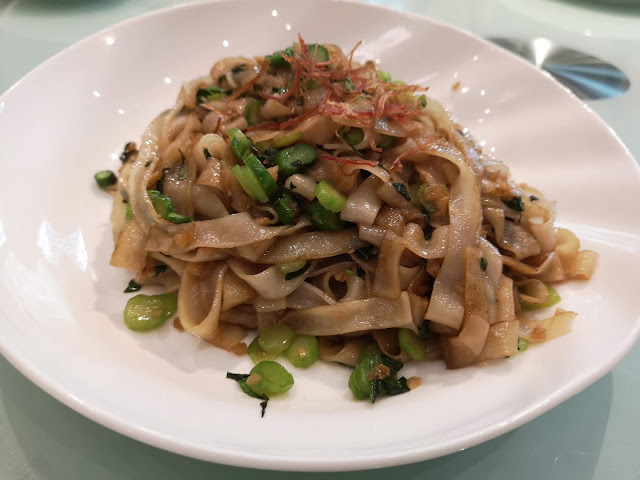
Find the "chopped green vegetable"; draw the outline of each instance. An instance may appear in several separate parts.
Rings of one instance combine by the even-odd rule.
[[[285,177],[287,177],[300,172],[304,168],[309,166],[315,162],[317,157],[317,151],[311,146],[306,144],[300,143],[284,149],[278,152],[273,159],[275,163],[279,168],[279,174]]]
[[[98,171],[93,177],[100,188],[106,188],[116,183],[117,181],[117,177],[113,171],[109,170]]]
[[[227,132],[227,136],[231,139],[230,147],[235,156],[241,161],[246,152],[252,153],[253,148],[252,142],[243,132],[236,128],[232,128]]]
[[[302,139],[302,132],[290,132],[279,136],[273,139],[273,143],[274,147],[278,148],[282,148],[287,146],[292,145]]]
[[[186,157],[184,153],[179,148],[179,152],[181,156],[181,164],[178,170],[177,176],[179,180],[184,180],[187,178],[188,174],[187,168],[185,163],[186,161]]]
[[[385,150],[393,146],[395,142],[395,138],[391,136],[386,135],[382,135],[381,139],[379,143],[377,143],[377,147],[381,148]]]
[[[346,204],[347,197],[338,190],[327,180],[321,180],[316,186],[314,192],[316,197],[321,205],[328,210],[335,213],[340,212]]]
[[[297,368],[307,368],[317,361],[318,357],[319,349],[317,338],[315,336],[304,334],[296,334],[291,343],[284,353],[293,366]]]
[[[135,292],[139,291],[142,287],[143,286],[139,284],[133,279],[132,279],[124,291],[124,293],[128,293]]]
[[[389,72],[384,71],[380,71],[378,74],[378,77],[381,81],[386,82],[391,82],[392,80],[392,78]]]
[[[353,91],[354,87],[354,85],[350,78],[346,78],[344,81],[344,87],[346,91]]]
[[[130,204],[128,203],[126,208],[125,215],[125,221],[130,221],[133,217],[132,209]]]
[[[247,352],[254,364],[267,360],[273,360],[278,357],[279,353],[267,353],[260,347],[259,342],[259,337],[256,337],[250,344],[247,349]]]
[[[403,196],[407,201],[411,201],[411,197],[407,188],[406,184],[402,183],[393,183],[393,185],[397,192]]]
[[[507,206],[513,210],[518,212],[522,212],[524,209],[524,204],[520,196],[514,196],[513,198],[507,201],[503,201]]]
[[[359,361],[351,375],[349,381],[349,387],[356,399],[363,400],[368,398],[371,403],[374,403],[377,398],[384,395],[394,395],[404,393],[409,391],[405,377],[397,378],[398,371],[402,368],[403,364],[392,359],[380,353],[377,345],[373,344],[363,349]]]
[[[167,219],[167,216],[175,211],[172,200],[167,196],[163,194],[156,190],[148,190],[147,193],[153,205],[155,210],[162,218]]]
[[[423,360],[426,355],[426,346],[423,339],[411,330],[403,328],[399,328],[398,331],[398,338],[400,347],[404,351],[414,360]]]
[[[356,127],[352,127],[348,132],[343,132],[343,136],[350,145],[355,146],[361,143],[364,139],[364,131],[360,128]]]
[[[228,96],[231,92],[230,90],[223,91],[220,87],[214,85],[209,87],[205,89],[199,89],[196,94],[196,104],[204,103],[204,101],[210,101],[219,100],[224,98]]]
[[[262,361],[255,365],[251,370],[251,374],[246,380],[248,385],[255,394],[270,396],[286,393],[294,384],[294,380],[292,376],[283,366],[276,362],[272,361]]]
[[[357,276],[357,272],[349,269],[347,269],[346,271],[345,269],[345,274],[349,276]]]
[[[484,257],[483,256],[480,260],[480,267],[483,271],[487,271],[486,270],[488,266],[488,262],[486,258]]]
[[[306,47],[312,59],[313,60],[320,63],[327,62],[329,61],[329,53],[326,47],[322,45],[318,44],[311,44]]]
[[[124,322],[131,330],[138,331],[145,331],[155,329],[161,325],[175,314],[177,309],[177,297],[175,293],[168,294],[152,295],[151,296],[140,294],[129,299],[124,310]]]
[[[246,152],[242,158],[243,161],[248,168],[253,172],[267,196],[271,199],[275,198],[278,192],[278,186],[277,184],[269,172],[253,153]]]
[[[301,269],[306,266],[307,262],[306,260],[298,260],[293,262],[285,263],[281,263],[276,265],[279,271],[284,274],[295,272]]]
[[[269,199],[256,176],[247,166],[236,165],[231,169],[234,176],[238,181],[243,189],[251,198],[260,202],[261,203],[267,203]]]
[[[294,53],[292,47],[288,47],[281,51],[278,51],[266,57],[269,61],[271,66],[278,68],[283,68],[289,66],[289,62],[284,59],[282,54],[284,53],[286,56],[293,57]]]
[[[295,278],[305,273],[311,265],[310,262],[305,262],[304,266],[298,270],[292,272],[286,273],[285,278],[285,280],[290,280]]]
[[[339,230],[345,228],[346,224],[340,218],[339,214],[326,209],[321,205],[316,198],[309,206],[307,211],[307,215],[312,224],[316,229],[325,230]]]
[[[560,302],[561,298],[554,288],[550,285],[547,284],[546,286],[548,294],[546,298],[543,302],[536,304],[526,304],[522,305],[522,309],[526,311],[541,309],[550,307]]]
[[[269,354],[279,354],[285,351],[292,341],[294,337],[294,333],[292,329],[283,325],[277,326],[270,326],[263,329],[258,338],[258,342],[263,351]]]
[[[273,203],[273,207],[277,214],[281,223],[285,225],[293,225],[300,212],[299,204],[294,200],[293,196],[288,193],[284,193],[280,198]]]
[[[182,224],[192,222],[193,220],[192,218],[184,215],[179,214],[175,212],[171,212],[173,213],[169,213],[166,217],[166,221],[167,220],[175,224]]]
[[[354,251],[355,256],[362,261],[366,261],[368,260],[376,254],[374,250],[376,248],[372,245],[367,245],[369,246],[362,247]]]
[[[244,116],[250,126],[254,126],[260,123],[261,120],[260,113],[261,102],[254,99],[249,102],[246,106],[244,110]]]
[[[268,403],[269,399],[266,395],[260,395],[256,393],[247,385],[246,380],[250,375],[248,374],[238,374],[227,372],[226,378],[231,379],[237,381],[243,392],[251,397],[263,400],[260,404],[262,408],[261,413],[261,417],[264,417]]]
[[[526,339],[522,338],[518,338],[517,350],[520,352],[523,352],[528,349],[529,343]]]
[[[418,103],[420,104],[422,108],[425,108],[427,104],[427,99],[426,95],[421,95],[418,99]]]

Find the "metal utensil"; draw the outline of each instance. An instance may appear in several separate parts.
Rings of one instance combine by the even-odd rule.
[[[546,71],[571,90],[581,99],[589,100],[611,98],[622,94],[627,91],[630,85],[629,78],[620,70],[609,63],[589,54],[555,44],[549,39],[539,37],[526,39],[491,37],[490,41],[528,60],[540,68]]]

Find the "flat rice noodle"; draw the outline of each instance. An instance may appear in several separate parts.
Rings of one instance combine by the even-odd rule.
[[[387,231],[386,229],[382,227],[374,226],[358,225],[359,237],[360,239],[373,245],[379,247]]]
[[[496,291],[497,309],[496,322],[508,322],[516,319],[514,295],[513,280],[505,275],[501,275],[499,286]]]
[[[383,203],[382,199],[377,195],[377,190],[382,184],[378,178],[372,175],[366,179],[348,196],[346,204],[342,210],[340,216],[342,220],[356,223],[360,226],[367,225],[373,225],[376,217]]]
[[[364,164],[345,164],[342,168],[345,173],[349,175],[357,171],[365,171],[370,173],[372,177],[375,176],[383,183],[390,181],[391,177],[388,171],[383,168],[379,166],[372,166]]]
[[[223,260],[229,257],[229,254],[221,250],[210,248],[197,248],[197,249],[187,252],[171,254],[171,257],[180,259],[186,262],[195,263],[208,262],[210,261]],[[153,254],[158,252],[149,252]]]
[[[335,362],[353,367],[357,365],[361,353],[364,347],[372,343],[371,337],[366,336],[349,339],[345,339],[329,337],[322,337],[318,338],[319,348],[319,358],[324,361],[331,362]]]
[[[351,301],[358,300],[366,296],[366,288],[364,280],[358,276],[351,275],[347,277],[346,282],[347,290],[346,294],[338,301],[342,302],[346,302]]]
[[[420,273],[425,271],[422,265],[415,265],[411,267],[406,267],[400,264],[398,268],[399,274],[400,286],[402,291],[407,291],[416,278]]]
[[[250,261],[255,263],[273,244],[275,242],[275,238],[269,238],[252,244],[243,246],[237,247],[233,250],[233,255]]]
[[[424,317],[428,307],[429,302],[428,298],[416,295],[410,292],[408,292],[411,308],[413,322],[416,327],[421,327],[425,321]]]
[[[259,296],[254,298],[253,303],[256,312],[270,312],[286,310],[287,306],[287,298],[283,297],[275,299],[268,299]]]
[[[562,263],[558,255],[552,257],[548,267],[545,271],[534,277],[546,283],[553,282],[558,282],[566,280],[568,276],[565,272],[565,268]]]
[[[590,279],[594,272],[598,262],[598,255],[596,252],[588,250],[583,250],[578,252],[573,261],[568,268],[568,274],[569,278],[582,280],[586,280]]]
[[[496,359],[500,359],[514,355],[518,352],[519,320],[511,320],[511,321],[495,323],[489,329],[485,345],[482,351],[478,357],[477,361],[482,361]]]
[[[315,197],[315,189],[317,185],[316,181],[310,177],[306,175],[302,174],[295,174],[288,177],[285,181],[285,187],[289,189],[295,189],[295,193],[302,196],[311,202]]]
[[[505,220],[505,215],[503,210],[495,208],[487,208],[483,209],[485,217],[493,227],[497,243],[502,248],[513,253],[516,259],[521,260],[525,258],[540,254],[542,250],[539,243],[535,239],[533,235],[522,226],[512,222]]]
[[[231,258],[226,261],[230,269],[241,279],[251,287],[261,296],[270,300],[286,297],[302,284],[317,262],[313,262],[306,272],[290,280],[286,280],[284,275],[275,265],[262,270],[258,265],[234,258]]]
[[[303,121],[294,131],[302,133],[302,142],[313,145],[320,145],[326,143],[331,140],[337,128],[336,123],[329,117],[322,115],[316,115]]]
[[[571,332],[573,321],[577,313],[562,310],[559,307],[552,316],[541,320],[532,320],[522,316],[518,318],[520,322],[519,329],[519,336],[532,343],[537,343],[546,341]]]
[[[489,329],[490,307],[490,301],[487,297],[486,284],[490,283],[480,266],[481,250],[475,247],[467,247],[465,251],[465,262],[464,319],[459,335],[455,337],[441,337],[441,343],[447,368],[459,368],[475,362],[484,347]]]
[[[135,272],[141,272],[146,264],[146,257],[145,244],[147,240],[147,234],[135,218],[127,223],[117,240],[114,250],[111,256],[110,263],[113,267],[123,268]]]
[[[246,307],[245,305],[225,311],[221,312],[220,320],[230,324],[235,324],[243,326],[249,329],[255,329],[258,325],[258,319],[255,310],[241,307]]]
[[[393,359],[402,363],[406,363],[411,359],[409,355],[400,348],[398,337],[398,329],[384,329],[373,331],[371,334],[383,354]]]
[[[113,195],[113,205],[110,219],[112,228],[114,244],[116,243],[117,239],[124,228],[126,224],[126,214],[127,202],[126,204],[119,188]]]
[[[299,310],[326,305],[332,305],[337,303],[337,300],[328,295],[322,290],[312,284],[307,282],[304,282],[287,297],[287,308],[292,309]]]
[[[359,237],[357,229],[346,229],[338,231],[317,231],[277,238],[275,244],[256,262],[265,264],[286,263],[301,260],[320,259],[353,252],[357,249],[366,245]]]
[[[242,326],[235,324],[231,324],[221,321],[218,323],[218,332],[215,338],[209,341],[212,345],[236,354],[237,355],[244,355],[247,351],[247,345],[243,341],[247,334],[246,330]]]
[[[522,303],[526,305],[537,304],[543,303],[548,298],[548,290],[544,282],[537,279],[525,279],[527,280],[520,281],[516,283],[519,293],[519,298]]]
[[[291,327],[295,332],[322,336],[343,334],[398,327],[409,327],[413,325],[410,303],[407,292],[403,292],[397,299],[390,299],[377,297],[294,311],[287,313],[278,323]]]
[[[257,294],[254,289],[231,270],[226,273],[223,287],[222,304],[222,310],[223,312],[231,309],[239,305],[253,300]]]
[[[498,288],[502,274],[503,268],[502,256],[497,248],[485,238],[480,238],[479,243],[479,247],[482,251],[483,256],[487,261],[486,273],[495,288]]]
[[[210,341],[215,339],[217,335],[222,302],[223,282],[228,266],[223,262],[217,262],[208,265],[205,272],[200,275],[195,275],[187,269],[183,275],[178,297],[178,314],[182,327],[188,332],[205,340]]]
[[[174,271],[177,275],[181,276],[184,271],[186,266],[186,262],[180,259],[163,255],[163,254],[156,252],[150,252],[148,256],[165,264]]]
[[[212,219],[220,218],[229,215],[229,213],[216,192],[215,188],[204,185],[194,185],[192,190],[194,206],[197,213],[207,218]]]
[[[408,223],[401,234],[404,239],[405,248],[421,258],[431,259],[444,258],[446,254],[449,240],[449,225],[437,227],[433,232],[429,241],[425,239],[422,229],[416,223]]]
[[[534,267],[508,256],[503,256],[503,265],[513,270],[526,276],[537,276],[545,273],[551,269],[552,265],[557,261],[559,262],[556,252],[551,252],[546,257],[544,261],[538,266]]]
[[[480,191],[474,175],[460,153],[454,150],[448,150],[439,149],[428,153],[448,160],[459,168],[459,175],[450,188],[449,210],[450,224],[447,253],[433,286],[427,317],[431,321],[458,330],[462,324],[465,310],[460,288],[464,280],[465,274],[465,250],[467,246],[476,245],[478,241],[482,218],[482,213],[480,201]]]
[[[392,231],[387,231],[382,241],[378,255],[378,259],[374,277],[374,281],[372,294],[376,296],[392,299],[398,298],[402,291],[402,286],[400,280],[400,273],[399,269],[401,257],[405,247],[403,238],[396,235]]]

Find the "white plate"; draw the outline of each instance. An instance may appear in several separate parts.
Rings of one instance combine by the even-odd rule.
[[[441,23],[370,6],[333,1],[253,0],[191,5],[165,10],[114,26],[75,45],[33,71],[0,98],[0,351],[23,373],[53,396],[90,418],[120,432],[156,446],[198,458],[237,465],[288,470],[343,470],[393,465],[435,457],[477,444],[523,424],[585,388],[612,368],[636,341],[640,319],[635,275],[640,269],[640,208],[638,167],[611,130],[594,114],[558,84],[519,59],[475,37]],[[216,59],[235,54],[266,54],[293,42],[298,31],[313,42],[334,42],[348,49],[362,38],[365,42],[357,55],[375,58],[397,78],[431,85],[431,94],[445,103],[462,123],[511,167],[517,179],[533,184],[558,201],[559,219],[579,234],[585,247],[599,251],[601,264],[592,282],[562,284],[563,307],[579,312],[573,333],[493,366],[447,371],[439,364],[413,366],[406,373],[423,375],[424,386],[408,394],[383,400],[372,406],[350,400],[347,368],[318,364],[308,371],[295,371],[296,385],[287,397],[272,401],[264,419],[260,419],[258,404],[224,376],[226,371],[247,372],[250,362],[214,348],[169,326],[148,334],[133,334],[121,321],[128,275],[107,265],[112,243],[109,224],[110,200],[94,186],[94,171],[118,167],[117,155],[126,141],[137,140],[150,119],[173,103],[181,82],[205,73]]]

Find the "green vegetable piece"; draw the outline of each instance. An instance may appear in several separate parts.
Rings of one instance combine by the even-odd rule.
[[[281,273],[286,274],[296,272],[300,270],[306,266],[307,262],[306,260],[293,261],[293,262],[277,264],[276,267]]]
[[[392,80],[392,78],[389,72],[384,71],[380,71],[378,74],[378,77],[381,81],[386,82],[391,82]]]
[[[393,183],[393,185],[397,192],[401,194],[407,201],[411,201],[411,197],[407,188],[406,184],[399,182],[401,183]]]
[[[253,153],[247,152],[242,159],[246,166],[253,172],[267,196],[271,199],[275,198],[278,192],[278,186],[277,184],[269,172]]]
[[[546,286],[548,294],[546,298],[543,302],[536,304],[526,304],[522,305],[522,309],[526,311],[541,309],[550,307],[560,302],[561,298],[560,296],[552,286],[547,284]]]
[[[204,103],[205,100],[211,101],[223,99],[229,95],[231,91],[224,91],[219,87],[214,85],[209,87],[205,89],[199,89],[196,94],[196,104]]]
[[[418,192],[418,198],[420,206],[430,215],[437,212],[437,208],[434,202],[425,200],[424,195],[424,190],[431,185],[426,184],[419,187]]]
[[[421,95],[418,99],[418,103],[420,104],[422,108],[425,108],[427,104],[427,99],[426,95]]]
[[[346,227],[345,222],[340,219],[340,215],[324,208],[316,198],[309,206],[307,211],[307,215],[314,228],[321,230],[340,230]]]
[[[274,354],[279,354],[285,351],[292,341],[294,337],[294,333],[292,329],[283,325],[278,326],[271,326],[263,329],[258,338],[259,345],[265,353]]]
[[[117,176],[113,171],[109,170],[98,171],[94,176],[94,178],[100,188],[106,188],[116,183],[117,181]]]
[[[273,144],[275,148],[282,148],[287,146],[292,145],[302,139],[302,132],[288,132],[273,139]]]
[[[311,44],[306,47],[313,61],[321,63],[329,61],[329,53],[326,47],[322,45],[318,44]]]
[[[127,222],[131,220],[133,217],[132,209],[130,204],[128,203],[126,208],[125,215],[125,219]]]
[[[377,147],[381,148],[385,150],[393,146],[395,142],[395,138],[391,136],[386,135],[382,135],[381,139],[379,143],[377,143]]]
[[[247,379],[247,384],[256,394],[269,396],[282,394],[288,391],[294,384],[294,380],[292,376],[283,366],[276,362],[272,361],[262,361],[254,366],[251,371],[251,375]]]
[[[329,182],[325,180],[321,180],[317,185],[314,192],[320,204],[329,211],[336,213],[340,212],[346,204],[347,198]]]
[[[262,408],[261,413],[261,417],[264,417],[268,403],[269,399],[266,395],[261,395],[257,394],[247,385],[246,380],[250,375],[248,374],[238,374],[227,372],[226,378],[231,379],[237,381],[239,385],[244,393],[251,397],[256,398],[264,401],[260,403]]]
[[[529,343],[526,339],[522,338],[518,338],[518,342],[517,349],[519,352],[523,352],[528,349]]]
[[[317,152],[312,146],[300,143],[284,149],[278,152],[273,159],[275,163],[279,168],[279,174],[285,177],[298,173],[315,162],[317,157]]]
[[[344,86],[345,90],[350,92],[354,90],[354,85],[350,78],[346,78],[344,81]]]
[[[162,218],[166,219],[169,214],[175,211],[172,201],[169,197],[156,190],[148,190],[147,193],[156,211]]]
[[[151,296],[140,294],[129,299],[124,310],[124,322],[131,330],[138,331],[146,331],[154,329],[161,325],[175,314],[177,310],[177,297],[174,292],[169,294],[151,295]]]
[[[231,139],[230,147],[235,156],[241,161],[246,152],[251,152],[253,148],[253,145],[251,141],[243,132],[236,128],[232,128],[227,132],[227,136]]]
[[[276,68],[283,68],[289,66],[289,62],[285,60],[282,54],[284,54],[290,57],[294,56],[293,48],[289,47],[281,51],[278,51],[273,54],[266,57],[270,62],[270,65]]]
[[[480,260],[480,267],[483,271],[487,271],[486,270],[488,266],[488,262],[486,258],[484,257],[483,256]]]
[[[349,387],[356,399],[364,399],[369,398],[370,403],[374,403],[377,398],[384,395],[396,395],[409,391],[405,377],[398,378],[397,373],[402,368],[403,364],[392,359],[380,353],[377,345],[373,344],[364,348],[360,356],[360,358],[349,379]],[[389,373],[385,377],[380,374],[384,372]]]
[[[240,184],[243,189],[251,198],[260,202],[261,203],[266,203],[270,200],[254,173],[246,166],[235,165],[232,169],[233,174]]]
[[[368,261],[372,256],[376,255],[375,250],[374,252],[375,247],[372,245],[367,245],[369,246],[362,247],[354,251],[355,256],[362,261]]]
[[[135,292],[139,291],[142,287],[142,285],[138,284],[133,278],[129,283],[127,287],[125,288],[124,293],[128,293]]]
[[[311,264],[310,262],[305,262],[305,264],[303,267],[296,271],[288,273],[285,276],[285,280],[290,280],[295,278],[303,274],[307,271]]]
[[[273,207],[279,217],[281,223],[287,225],[291,225],[295,223],[295,220],[299,214],[300,209],[298,204],[290,194],[285,193],[277,200],[273,203]]]
[[[361,143],[364,139],[364,131],[360,128],[356,127],[352,127],[349,131],[344,133],[344,137],[350,145],[355,146]]]
[[[254,126],[260,123],[261,119],[260,112],[261,102],[257,100],[251,100],[246,106],[244,110],[244,116],[250,126]]]
[[[279,356],[279,353],[267,353],[260,347],[259,342],[259,337],[256,337],[250,344],[247,349],[247,353],[255,365],[256,364],[262,361],[273,360]]]
[[[296,334],[290,345],[285,351],[285,356],[295,368],[307,368],[317,361],[319,349],[317,339],[315,336],[304,334]]]
[[[402,328],[398,330],[398,338],[400,347],[404,351],[414,360],[423,360],[426,355],[426,345],[423,339],[411,330]]]
[[[518,212],[522,212],[524,209],[524,204],[520,196],[514,196],[513,198],[507,201],[504,201],[505,205],[506,205],[513,210]]]
[[[194,220],[190,217],[173,212],[167,215],[166,219],[171,222],[175,224],[181,224],[188,223],[193,221]]]

